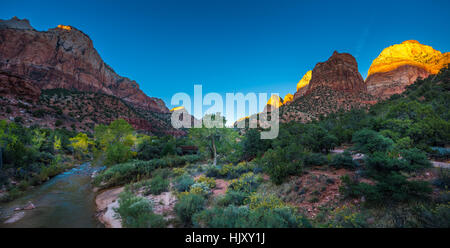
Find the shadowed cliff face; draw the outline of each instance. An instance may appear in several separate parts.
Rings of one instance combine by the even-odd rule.
[[[450,63],[450,53],[442,53],[434,49],[430,46],[424,45],[414,40],[411,40],[385,48],[373,62],[369,70],[366,82],[369,93],[381,99],[387,98],[392,95],[402,93],[408,85],[413,84],[417,78],[425,78],[432,74],[438,73],[440,69]]]
[[[147,96],[139,89],[139,85],[134,81],[116,74],[101,58],[93,46],[92,40],[85,34],[73,27],[60,25],[56,28],[43,32],[37,31],[32,28],[27,20],[21,20],[15,18],[5,21],[0,20],[0,71],[28,80],[41,89],[50,89],[61,88],[81,91],[102,93],[120,98],[138,108],[151,111],[168,113],[168,109],[162,100]]]

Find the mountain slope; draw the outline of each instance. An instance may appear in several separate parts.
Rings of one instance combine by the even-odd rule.
[[[103,61],[93,45],[92,41],[87,35],[73,27],[60,25],[47,31],[37,31],[29,24],[28,20],[21,20],[14,17],[10,20],[0,20],[0,92],[3,106],[10,105],[11,113],[1,112],[0,116],[11,118],[18,116],[31,120],[35,123],[49,124],[55,120],[51,118],[58,118],[64,121],[64,125],[75,126],[85,129],[91,127],[91,121],[95,123],[109,123],[113,117],[125,118],[137,128],[154,133],[164,133],[171,134],[180,132],[171,127],[169,111],[161,99],[148,96],[139,89],[139,85],[134,81],[119,75]],[[23,108],[25,103],[18,104],[18,100],[23,100],[35,108],[46,109],[55,107],[53,102],[42,102],[40,89],[44,90],[55,89],[67,89],[72,101],[80,101],[92,107],[95,111],[83,110],[83,115],[91,113],[90,118],[83,119],[78,123],[65,115],[71,106],[60,106],[64,115],[50,118],[52,111],[41,120],[36,120],[36,116],[26,115],[30,109]],[[100,95],[105,99],[104,103],[93,98],[79,99],[79,92],[85,92],[92,96]],[[101,109],[118,114],[110,118],[99,113]],[[120,99],[120,105],[109,104],[115,101],[109,99]]]

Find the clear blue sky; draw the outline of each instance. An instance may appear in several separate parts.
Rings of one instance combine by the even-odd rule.
[[[334,51],[349,52],[357,58],[361,74],[365,77],[372,60],[386,47],[412,38],[443,52],[449,51],[450,37],[450,1],[397,1],[393,0],[385,1],[266,1],[258,0],[250,1],[218,0],[194,1],[132,1],[97,0],[83,1],[53,1],[39,0],[31,1],[16,0],[1,2],[0,19],[8,19],[14,16],[28,19],[37,30],[46,30],[60,24],[75,26],[90,36],[103,59],[119,73],[137,81],[144,92],[151,96],[162,98],[170,108],[170,98],[177,92],[193,93],[193,84],[203,84],[203,92],[217,92],[221,94],[228,92],[277,92],[282,96],[296,91],[296,84],[306,71],[312,69],[317,62],[325,61]]]

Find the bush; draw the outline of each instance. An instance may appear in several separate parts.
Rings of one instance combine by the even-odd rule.
[[[124,163],[115,165],[103,171],[97,175],[94,179],[94,184],[103,188],[123,185],[140,179],[148,177],[152,171],[156,169],[156,166],[149,161],[148,162],[140,161],[134,161],[132,162]]]
[[[175,183],[175,189],[180,192],[184,192],[189,191],[190,187],[194,184],[194,179],[190,176],[185,174],[176,178]]]
[[[248,193],[254,192],[257,188],[259,185],[259,183],[256,176],[251,172],[244,174],[238,179],[233,179],[230,184],[228,188],[228,190],[237,191]]]
[[[333,211],[331,215],[332,215],[330,222],[327,227],[338,228],[364,228],[368,227],[368,224],[366,220],[367,217],[362,213],[353,207],[349,206],[345,206],[337,208]]]
[[[226,192],[226,194],[221,197],[217,198],[217,205],[220,206],[227,206],[232,205],[239,206],[244,204],[246,202],[245,201],[249,195],[248,193],[239,191],[230,190]]]
[[[207,186],[209,187],[207,188],[213,189],[217,186],[216,185],[215,179],[201,175],[196,181],[196,182],[203,183]]]
[[[439,168],[437,178],[433,181],[433,185],[434,185],[443,189],[449,189],[450,187],[450,172],[448,169],[444,168]]]
[[[263,154],[270,146],[270,141],[268,140],[261,140],[260,137],[260,132],[256,129],[248,129],[248,130],[245,134],[244,138],[242,142],[242,148],[244,159],[249,159],[254,158]]]
[[[299,155],[300,147],[292,145],[286,148],[277,147],[276,149],[269,149],[265,154],[263,160],[263,169],[270,177],[272,181],[276,184],[281,184],[288,176],[292,175],[296,175],[301,173],[303,168],[303,163],[300,153]]]
[[[238,207],[233,205],[231,205],[225,208],[219,207],[221,208],[216,207],[205,210],[195,215],[194,220],[196,225],[194,226],[212,228],[294,228],[304,226],[310,226],[309,223],[294,214],[292,210],[288,208],[280,208],[269,210],[260,209],[252,210],[245,206]]]
[[[112,165],[127,162],[130,158],[131,160],[132,155],[130,147],[125,145],[121,143],[115,143],[107,147],[105,164],[108,165]]]
[[[166,226],[166,223],[164,219],[161,215],[157,215],[153,213],[151,203],[147,199],[140,197],[136,196],[129,192],[124,192],[120,194],[119,203],[119,208],[113,209],[117,212],[117,217],[120,217],[123,227],[134,228],[161,228]]]
[[[186,193],[188,194],[182,194],[179,199],[174,208],[175,211],[180,220],[187,226],[190,226],[192,223],[192,219],[193,215],[200,211],[204,209],[205,200],[204,197],[198,194]]]
[[[357,162],[354,161],[351,155],[348,151],[343,152],[345,153],[335,155],[330,163],[330,166],[337,168],[341,168],[354,169],[358,166]]]
[[[310,154],[306,154],[304,158],[304,162],[305,166],[317,166],[324,165],[328,162],[327,157],[320,153],[308,153]]]
[[[61,126],[63,123],[61,120],[56,120],[55,125],[57,127]]]
[[[206,172],[206,176],[211,177],[216,177],[216,178],[220,176],[220,172],[221,168],[218,166],[211,165],[207,167]]]
[[[394,144],[392,140],[380,134],[375,131],[367,129],[364,129],[357,132],[353,135],[352,142],[354,145],[353,150],[366,154],[370,154],[376,152],[386,152],[392,150]]]
[[[365,162],[368,169],[372,175],[373,176],[388,174],[393,171],[397,171],[408,170],[408,161],[390,157],[388,154],[379,152],[375,152],[375,153],[366,157]]]
[[[402,157],[402,159],[406,161],[408,163],[408,167],[407,170],[410,171],[416,171],[431,167],[432,165],[431,163],[424,152],[416,148],[411,148],[413,149],[402,150],[400,153]]]
[[[419,225],[418,227],[429,228],[450,228],[450,204],[446,203],[447,204],[425,205],[420,205],[413,207],[413,211],[417,217]]]
[[[340,190],[346,196],[358,198],[364,196],[368,203],[377,205],[380,204],[406,202],[410,202],[416,200],[424,200],[428,198],[432,190],[428,182],[420,181],[408,181],[405,177],[398,173],[392,172],[392,173],[379,177],[377,182],[374,186],[366,183],[358,183],[357,181],[350,179],[348,176],[342,177],[343,185]]]
[[[169,186],[169,181],[158,175],[150,180],[148,191],[145,193],[149,194],[158,195],[162,193],[167,191]]]
[[[94,184],[103,188],[122,185],[135,181],[139,179],[148,178],[155,169],[173,166],[181,166],[185,164],[190,161],[200,159],[200,157],[196,155],[187,155],[180,157],[173,157],[161,159],[155,159],[147,161],[141,161],[137,160],[125,163],[113,165],[100,173],[94,178]]]
[[[191,185],[189,193],[197,194],[205,196],[210,194],[211,193],[211,189],[204,183],[201,183],[197,182],[192,185]]]
[[[329,133],[325,128],[316,124],[308,124],[305,131],[301,136],[299,141],[302,146],[310,148],[314,152],[323,152],[327,153],[335,147],[338,143],[338,139],[334,135]]]

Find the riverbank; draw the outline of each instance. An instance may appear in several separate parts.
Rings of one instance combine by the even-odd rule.
[[[55,166],[53,165],[48,165],[48,169],[45,174],[39,174],[27,180],[23,180],[18,182],[12,178],[7,179],[13,184],[9,189],[4,188],[0,190],[0,203],[6,203],[14,200],[25,195],[36,187],[42,185],[53,178],[78,166],[84,163],[86,163],[89,161],[80,161],[76,160],[71,156],[65,156],[64,160],[59,164]]]
[[[0,204],[0,227],[19,228],[25,228],[44,227],[48,228],[71,227],[77,228],[82,227],[86,228],[103,227],[96,217],[95,193],[92,191],[91,178],[92,173],[93,173],[101,168],[95,167],[91,167],[90,163],[84,163],[60,174],[54,177],[41,185],[37,186],[32,190],[28,191],[22,196],[14,200],[7,203]],[[35,209],[15,211],[14,210],[26,206],[30,202],[34,203]]]
[[[108,228],[120,228],[122,227],[120,219],[115,219],[115,213],[114,208],[119,208],[118,200],[120,193],[124,192],[124,187],[117,187],[119,188],[114,188],[101,191],[95,198],[95,200],[97,211],[97,216],[98,220]]]

